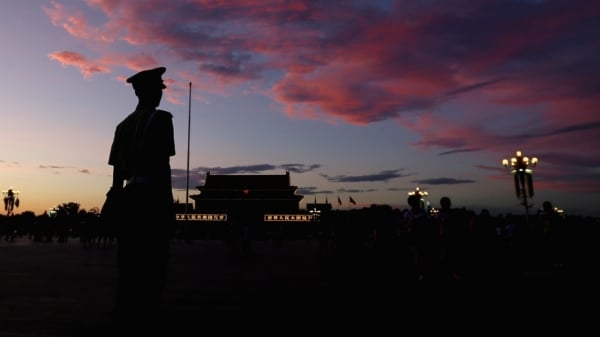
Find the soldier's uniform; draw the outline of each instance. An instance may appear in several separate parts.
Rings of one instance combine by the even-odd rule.
[[[157,313],[166,279],[169,250],[169,238],[175,222],[175,216],[171,182],[170,156],[175,156],[174,133],[171,113],[141,102],[149,97],[158,104],[162,96],[162,89],[166,88],[162,81],[161,76],[166,69],[162,67],[141,72],[129,78],[127,82],[132,84],[140,100],[137,109],[127,116],[116,128],[109,156],[109,164],[114,167],[115,180],[125,185],[121,192],[125,208],[116,229],[118,252],[118,269],[119,275],[117,291],[116,308],[119,319],[131,321],[138,319],[147,320]]]

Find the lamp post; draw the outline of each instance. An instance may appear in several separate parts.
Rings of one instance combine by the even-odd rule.
[[[7,211],[7,215],[10,216],[10,215],[14,215],[14,207],[19,207],[20,201],[18,197],[20,193],[20,191],[13,190],[12,186],[7,190],[2,192],[4,195],[3,201],[4,201],[5,210]]]
[[[311,221],[316,224],[318,225],[320,219],[319,219],[321,211],[321,210],[317,209],[319,208],[314,207],[313,209],[308,212],[311,214]]]
[[[424,197],[427,196],[428,196],[428,192],[420,189],[420,187],[416,187],[413,191],[409,191],[408,194],[409,196],[414,195],[415,195],[420,198],[419,199],[421,204],[421,208],[427,211],[429,211],[429,210],[425,208],[425,202]]]
[[[312,230],[316,232],[317,238],[319,245],[319,254],[322,255],[328,254],[327,253],[329,245],[328,240],[329,242],[330,233],[327,233],[320,222],[321,210],[315,207],[308,212],[311,214],[311,220],[313,224]],[[316,206],[316,201],[315,204]]]
[[[533,184],[533,180],[532,176],[533,172],[532,168],[536,166],[538,162],[538,158],[534,157],[530,158],[523,155],[521,151],[516,151],[516,156],[509,159],[503,159],[501,164],[505,167],[510,169],[510,171],[514,178],[515,190],[517,198],[522,199],[522,205],[525,207],[526,223],[528,223],[529,209],[532,205],[528,204],[528,198],[532,198],[534,194]]]
[[[49,208],[47,213],[49,218],[53,219],[54,218],[55,218],[59,210],[57,206],[53,206]]]

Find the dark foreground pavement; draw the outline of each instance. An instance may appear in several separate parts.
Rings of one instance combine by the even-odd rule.
[[[410,326],[419,330],[456,328],[455,332],[465,332],[479,324],[492,324],[494,331],[520,323],[521,333],[525,322],[536,333],[554,316],[564,319],[565,314],[574,313],[593,301],[582,282],[573,289],[573,282],[562,275],[526,274],[517,278],[507,277],[491,282],[455,282],[431,283],[415,282],[410,275],[380,267],[375,259],[364,254],[342,258],[323,257],[316,242],[300,240],[277,246],[270,241],[254,242],[251,255],[244,258],[234,255],[221,241],[199,240],[190,242],[172,241],[167,288],[164,295],[160,325],[165,330],[156,335],[185,336],[213,335],[264,334],[288,335],[301,331],[317,334],[337,332],[366,328],[372,333],[380,327],[394,334]],[[22,237],[14,242],[0,241],[0,336],[110,336],[118,334],[111,315],[116,283],[115,246],[104,248],[84,248],[76,238],[64,243],[35,243]],[[538,325],[534,317],[543,311],[546,319]],[[439,325],[443,320],[453,321],[452,325]],[[581,326],[580,322],[569,329],[571,333]]]

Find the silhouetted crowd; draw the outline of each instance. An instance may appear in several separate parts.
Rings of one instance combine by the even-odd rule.
[[[463,208],[452,208],[449,198],[442,198],[438,209],[424,209],[418,200],[409,200],[409,208],[402,210],[385,205],[373,205],[369,208],[330,212],[321,215],[318,222],[278,224],[274,226],[224,223],[212,224],[212,234],[207,231],[189,240],[222,240],[235,256],[245,257],[252,255],[252,241],[272,240],[275,247],[285,248],[286,240],[314,240],[318,242],[318,258],[330,267],[358,271],[362,268],[369,268],[391,279],[452,280],[518,278],[525,276],[563,275],[573,272],[580,274],[587,271],[598,248],[595,242],[600,226],[597,218],[561,214],[552,209],[551,203],[545,202],[544,207],[529,216],[509,214],[493,216],[484,208],[479,214]],[[27,237],[34,242],[65,242],[71,239],[78,239],[84,248],[111,247],[115,241],[114,229],[102,224],[95,213],[82,211],[76,214],[64,212],[50,216],[46,214],[38,216],[28,213],[11,216],[0,216],[0,239],[10,242],[19,237]],[[173,239],[184,239],[186,233],[173,229]],[[195,223],[199,228],[204,224]]]

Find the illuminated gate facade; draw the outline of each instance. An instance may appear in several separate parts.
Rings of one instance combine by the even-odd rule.
[[[217,175],[207,172],[204,185],[196,187],[201,193],[189,196],[194,200],[194,209],[186,231],[192,235],[201,236],[208,233],[214,236],[229,235],[233,232],[240,231],[240,235],[244,235],[244,231],[251,233],[253,239],[268,238],[281,235],[285,227],[281,224],[285,223],[288,228],[305,225],[311,221],[311,217],[305,210],[301,211],[299,205],[304,196],[296,194],[297,186],[291,185],[289,172],[279,175]]]

